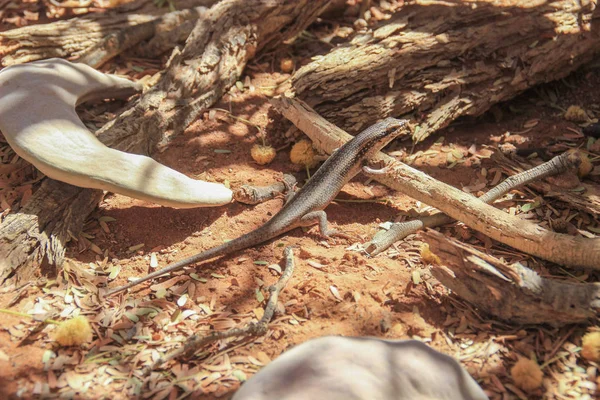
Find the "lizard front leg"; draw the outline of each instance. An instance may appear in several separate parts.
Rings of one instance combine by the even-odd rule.
[[[310,226],[318,222],[319,230],[322,236],[329,238],[333,236],[344,237],[342,238],[351,239],[351,236],[345,234],[329,228],[328,225],[327,215],[325,211],[321,210],[307,213],[300,220],[301,226]]]

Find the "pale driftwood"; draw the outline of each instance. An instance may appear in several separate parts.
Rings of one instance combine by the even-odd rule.
[[[569,171],[576,172],[582,161],[582,154],[577,151],[569,151],[557,156],[547,162],[540,165],[511,176],[501,183],[478,198],[484,202],[490,204],[511,190],[523,185],[533,183],[547,177],[557,175]],[[442,213],[437,212],[433,214],[427,215],[415,220],[400,222],[394,222],[388,230],[382,230],[377,233],[370,242],[366,243],[365,250],[371,255],[376,255],[387,249],[394,243],[403,239],[407,236],[425,228],[430,228],[435,227],[453,222],[453,219]],[[560,196],[561,192],[556,194]]]
[[[105,145],[123,151],[140,154],[150,154],[159,142],[165,144],[175,135],[181,133],[186,126],[221,97],[239,78],[248,60],[259,50],[273,46],[296,35],[318,16],[329,3],[325,0],[312,1],[308,0],[224,0],[212,7],[206,14],[204,19],[199,20],[181,52],[175,52],[165,73],[158,84],[151,90],[147,92],[127,110],[100,130],[98,137]],[[39,253],[30,253],[38,236],[27,233],[39,231],[52,238],[53,246],[44,254],[51,264],[59,264],[64,256],[64,248],[67,238],[49,228],[64,224],[57,222],[65,219],[64,229],[76,235],[81,230],[81,222],[96,206],[97,193],[87,189],[80,189],[77,194],[87,206],[76,209],[69,207],[56,211],[53,204],[48,204],[48,210],[43,207],[44,200],[49,194],[43,185],[32,197],[31,201],[39,204],[38,215],[42,215],[51,222],[48,227],[38,226],[36,220],[21,212],[13,214],[10,227],[6,219],[0,226],[0,248],[2,253],[7,254],[0,276],[8,276],[14,272],[18,281],[24,276],[34,276]],[[71,213],[78,213],[77,218],[70,218]],[[65,195],[64,203],[70,199]]]
[[[6,66],[54,57],[63,58],[78,57],[107,37],[121,40],[124,31],[140,40],[148,39],[158,30],[162,29],[154,20],[169,12],[169,8],[158,8],[152,0],[139,0],[104,13],[98,13],[42,25],[33,25],[6,31],[0,33],[0,55],[2,66]],[[179,11],[201,6],[209,7],[218,0],[177,0]],[[93,66],[100,65],[95,63],[87,63]],[[180,11],[171,15],[180,15]],[[130,29],[137,34],[132,35]]]
[[[39,274],[40,266],[62,265],[65,252],[64,246],[71,236],[71,228],[82,226],[90,211],[94,209],[103,196],[103,192],[99,190],[86,190],[47,178],[38,190],[45,196],[32,196],[31,200],[17,213],[7,215],[0,225],[0,282],[3,282],[14,273],[18,273],[18,281],[22,283],[34,280]],[[79,231],[73,231],[76,236]]]
[[[433,230],[428,230],[420,235],[429,245],[432,252],[440,258],[441,265],[431,265],[432,274],[456,295],[474,305],[481,310],[505,321],[522,324],[549,324],[555,326],[577,323],[584,323],[596,317],[600,307],[600,283],[573,283],[544,278],[519,263],[508,265],[504,262],[455,239],[446,237],[442,234]]]
[[[545,1],[519,0],[503,1],[487,0],[474,3],[460,0],[426,0],[405,6],[371,32],[357,35],[350,43],[339,47],[298,70],[292,78],[292,84],[299,98],[303,99],[321,115],[349,132],[356,132],[388,116],[399,117],[412,112],[419,127],[413,135],[416,140],[421,140],[462,115],[480,115],[496,103],[510,99],[534,85],[564,77],[592,58],[600,51],[599,29],[593,29],[600,17],[594,2],[589,0],[574,2],[570,0]]]
[[[142,85],[121,77],[102,73],[84,64],[74,63],[61,59],[49,59],[8,67],[0,71],[0,129],[15,153],[31,163],[48,177],[80,187],[104,190],[170,207],[181,208],[212,207],[231,203],[233,192],[222,184],[193,179],[146,156],[124,152],[104,146],[86,127],[76,114],[75,107],[79,103],[107,98],[127,98],[142,91]]]
[[[367,175],[391,188],[438,209],[451,217],[496,240],[524,252],[564,266],[600,269],[600,239],[590,239],[570,236],[549,231],[533,223],[505,213],[458,189],[443,183],[380,152],[374,161],[380,161],[386,165],[387,172]],[[350,139],[350,135],[323,119],[305,104],[297,100],[282,97],[271,100],[275,107],[288,119],[311,138],[315,147],[329,154]]]

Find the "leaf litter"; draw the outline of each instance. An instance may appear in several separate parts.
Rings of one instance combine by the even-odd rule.
[[[44,350],[38,355],[43,371],[29,376],[30,381],[20,383],[22,395],[74,397],[89,395],[119,399],[140,395],[144,398],[181,398],[193,393],[214,396],[224,395],[297,339],[303,339],[300,329],[307,329],[308,335],[322,334],[319,323],[331,330],[326,318],[335,318],[336,330],[349,334],[372,332],[373,321],[390,312],[403,323],[395,322],[389,332],[409,330],[396,337],[418,337],[435,344],[460,360],[494,398],[539,398],[543,392],[525,393],[511,382],[507,370],[517,359],[517,355],[530,356],[535,353],[544,373],[543,394],[548,399],[576,398],[585,400],[595,398],[598,382],[597,362],[583,362],[579,354],[582,328],[532,328],[512,327],[481,315],[467,303],[451,296],[422,267],[419,257],[412,252],[420,243],[411,239],[386,252],[389,257],[409,273],[391,287],[382,275],[393,273],[387,263],[381,262],[367,274],[359,259],[335,260],[326,270],[332,274],[325,278],[321,261],[307,261],[308,268],[291,286],[281,307],[282,313],[274,321],[267,335],[254,341],[252,346],[237,347],[236,341],[227,339],[211,345],[190,361],[178,360],[144,378],[138,372],[183,343],[192,335],[204,335],[215,330],[225,330],[257,320],[264,311],[259,305],[265,300],[260,285],[249,309],[238,311],[239,305],[221,303],[220,298],[196,287],[214,288],[212,280],[231,282],[228,272],[177,277],[153,284],[148,291],[121,299],[103,299],[97,289],[121,277],[123,266],[107,258],[107,249],[88,225],[77,239],[77,250],[83,255],[93,252],[97,261],[67,263],[55,281],[35,282],[13,290],[7,303],[41,319],[52,315],[64,320],[83,314],[89,318],[94,331],[94,342],[80,348],[57,346],[51,339],[52,326],[45,326],[34,340]],[[578,205],[569,208],[547,193],[540,202],[534,193],[523,191],[507,195],[497,205],[542,224],[564,220],[567,227],[587,231],[595,238],[600,231],[597,216]],[[0,137],[0,218],[25,204],[43,175],[14,154],[11,148]],[[490,158],[470,142],[462,148],[441,137],[432,147],[410,157],[411,164],[443,165],[456,171],[467,163]],[[476,171],[471,182],[460,182],[473,194],[500,183],[508,169],[489,164]],[[16,345],[42,326],[39,320],[12,319],[4,328]],[[524,260],[536,266],[540,261],[505,249],[493,242],[485,243],[476,233],[467,232],[470,241],[481,249],[503,254],[507,261]],[[573,125],[552,146],[567,148],[581,146],[591,152],[595,143],[581,134],[578,125]],[[537,93],[554,110],[569,108],[553,86],[547,86]],[[521,120],[517,134],[528,135],[541,128],[544,120],[532,115]],[[95,222],[104,234],[114,234],[118,227],[116,218],[101,215]],[[434,305],[422,317],[408,307],[417,298],[426,298]],[[145,265],[156,269],[170,254],[153,249]],[[281,267],[261,255],[258,265],[273,274],[281,274]],[[132,258],[145,247],[141,241],[131,241],[126,249]],[[594,275],[571,276],[565,273],[561,278],[567,281],[594,279]],[[13,353],[8,348],[0,350],[0,363],[13,359]],[[587,116],[597,118],[599,108],[585,102]],[[351,326],[337,315],[349,315],[363,330]],[[440,312],[443,329],[432,328],[429,322],[434,320]],[[575,195],[585,195],[588,186],[575,187]],[[458,230],[444,228],[448,234],[459,235]],[[256,288],[257,284],[248,285],[243,281],[237,286]],[[531,157],[527,162],[538,163],[539,157]],[[269,347],[260,347],[266,341]]]

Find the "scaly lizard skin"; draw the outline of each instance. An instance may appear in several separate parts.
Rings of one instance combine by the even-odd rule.
[[[301,189],[284,206],[274,217],[260,227],[238,238],[179,261],[128,284],[108,291],[108,296],[118,293],[151,279],[176,271],[194,263],[225,255],[260,244],[298,227],[311,225],[318,221],[321,234],[328,237],[337,233],[327,227],[327,218],[323,209],[334,199],[345,184],[361,171],[363,160],[367,160],[391,141],[402,133],[402,128],[406,126],[407,121],[391,118],[387,118],[360,133],[333,153]]]

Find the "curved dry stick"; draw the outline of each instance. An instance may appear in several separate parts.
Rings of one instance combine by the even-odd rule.
[[[145,156],[127,153],[106,147],[84,125],[75,112],[75,105],[87,101],[108,98],[127,97],[141,90],[141,86],[126,79],[101,73],[86,65],[73,63],[60,59],[50,59],[6,68],[0,74],[0,129],[15,152],[51,178],[81,187],[105,190],[171,207],[184,208],[217,206],[229,203],[232,198],[232,192],[222,185],[192,179]]]
[[[514,188],[551,176],[557,175],[571,169],[576,169],[581,163],[581,154],[574,150],[571,150],[553,158],[549,161],[531,169],[509,177],[504,181],[478,198],[485,203],[490,204]],[[383,230],[376,233],[370,242],[365,244],[364,249],[369,255],[374,256],[386,250],[393,244],[416,232],[425,228],[431,228],[454,222],[452,218],[438,211],[436,214],[424,216],[419,219],[393,223],[388,230]]]
[[[269,297],[266,303],[263,316],[258,322],[251,322],[242,328],[232,328],[225,331],[215,331],[208,335],[202,337],[195,335],[189,337],[184,346],[173,351],[163,357],[161,357],[152,364],[144,368],[143,373],[146,376],[160,366],[170,361],[183,355],[191,357],[199,350],[208,344],[234,337],[253,337],[264,336],[268,331],[268,326],[272,319],[275,312],[279,296],[281,292],[285,287],[293,274],[295,267],[293,247],[289,246],[284,249],[284,254],[286,266],[278,281],[275,284],[268,287]]]

